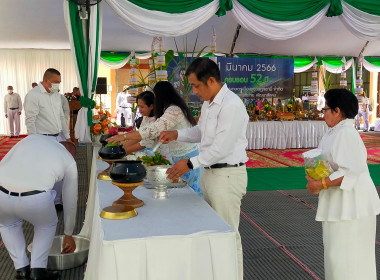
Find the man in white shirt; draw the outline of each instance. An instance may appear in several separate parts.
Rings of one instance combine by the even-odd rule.
[[[121,126],[121,118],[123,114],[123,116],[127,125],[130,126],[132,125],[132,104],[128,103],[128,97],[132,97],[131,96],[126,89],[128,87],[126,86],[125,86],[123,91],[118,93],[116,101],[116,110],[117,116],[116,123]]]
[[[201,176],[201,187],[205,199],[210,205],[236,232],[238,259],[238,267],[239,279],[243,280],[243,259],[240,235],[238,229],[239,225],[241,200],[246,192],[247,180],[247,174],[245,164],[247,157],[245,150],[247,146],[246,131],[249,118],[243,103],[237,95],[228,89],[226,84],[221,83],[219,67],[211,60],[207,58],[197,58],[187,69],[186,74],[195,94],[203,101],[200,118],[197,126],[177,131],[166,131],[161,133],[159,140],[164,143],[175,140],[185,142],[200,143],[199,155],[191,158],[178,161],[167,173],[169,179],[177,178],[191,169],[203,167],[205,168]]]
[[[369,129],[369,111],[368,107],[369,103],[369,100],[364,93],[362,97],[361,95],[359,99],[358,97],[359,107],[358,114],[356,117],[356,127],[359,131],[360,127],[360,123],[362,117],[364,122],[363,127],[363,132],[367,132]]]
[[[59,88],[61,81],[61,77],[60,72],[53,68],[49,68],[44,72],[43,81],[38,84],[38,86],[30,90],[25,97],[25,114],[26,118],[25,122],[27,127],[28,134],[41,134],[47,136],[54,137],[58,141],[57,137],[62,130],[66,141],[71,141],[66,118],[65,118],[62,106],[61,94],[59,92]]]
[[[55,234],[58,219],[54,206],[55,191],[51,189],[56,182],[63,179],[64,234],[63,253],[73,252],[76,246],[72,236],[75,224],[77,207],[78,181],[77,165],[73,157],[75,153],[75,145],[70,142],[59,143],[50,137],[35,134],[27,137],[14,146],[7,154],[0,163],[0,231],[2,239],[14,263],[17,275],[15,279],[29,279],[29,273],[32,280],[41,279],[58,279],[59,274],[46,271],[49,250],[50,250]],[[30,265],[25,250],[25,240],[22,228],[23,219],[34,225],[33,247]]]
[[[9,122],[10,132],[10,138],[14,138],[12,137],[18,138],[20,133],[20,117],[22,110],[22,102],[19,94],[14,92],[13,93],[13,88],[12,86],[8,86],[7,91],[8,89],[8,95],[5,95],[4,100],[4,107],[5,117],[8,118]]]

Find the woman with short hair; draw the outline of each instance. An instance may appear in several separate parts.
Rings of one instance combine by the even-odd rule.
[[[359,134],[354,127],[354,119],[358,112],[358,101],[354,94],[345,89],[331,89],[325,95],[326,104],[322,110],[329,129],[320,141],[319,147],[322,151],[323,158],[328,161],[333,170],[329,176],[320,180],[314,180],[307,175],[307,189],[314,194],[319,194],[319,200],[316,220],[322,222],[324,250],[325,280],[331,280],[343,279],[348,280],[356,280],[361,279],[376,280],[375,242],[376,230],[376,217],[380,212],[380,200],[367,166],[367,151]]]

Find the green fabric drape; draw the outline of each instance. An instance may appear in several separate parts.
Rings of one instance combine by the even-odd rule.
[[[376,0],[344,0],[346,3],[364,12],[374,15],[380,16],[380,1]]]
[[[131,54],[129,53],[120,53],[110,52],[102,51],[101,54],[101,58],[109,62],[119,62],[123,60]]]
[[[81,106],[88,108],[87,113],[87,121],[89,126],[93,125],[92,118],[92,109],[96,105],[93,105],[94,101],[92,100],[93,96],[89,96],[88,79],[88,45],[89,47],[88,39],[88,34],[84,37],[82,25],[82,21],[79,16],[78,9],[78,5],[73,2],[69,1],[69,5],[70,19],[72,28],[73,40],[77,63],[83,91],[83,96],[81,96],[80,101]],[[86,43],[84,38],[87,38]],[[91,15],[89,12],[89,18]]]
[[[364,59],[373,65],[377,67],[380,67],[380,57],[365,57]]]
[[[330,6],[326,15],[328,17],[332,17],[341,15],[343,12],[342,3],[341,5],[341,0],[331,0],[331,2]]]
[[[228,10],[229,11],[232,10],[233,7],[232,0],[219,0],[219,8],[217,12],[216,13],[217,16],[224,16]]]
[[[128,1],[140,7],[148,10],[152,10],[169,13],[173,14],[189,12],[195,10],[208,4],[214,0],[130,0]]]
[[[297,68],[306,67],[304,66],[308,65],[314,61],[314,57],[295,57],[294,60],[294,67]]]
[[[282,0],[238,0],[238,2],[251,12],[267,19],[278,21],[292,21],[303,20],[311,17],[318,13],[330,3],[330,0],[290,0],[286,1]]]
[[[99,57],[99,17],[99,5],[96,11],[97,12],[96,17],[97,21],[96,26],[97,26],[96,31],[96,52],[95,50],[94,72],[92,84],[91,92],[95,92],[97,81],[98,65],[99,65],[98,61]],[[91,115],[91,122],[92,120],[92,113]]]

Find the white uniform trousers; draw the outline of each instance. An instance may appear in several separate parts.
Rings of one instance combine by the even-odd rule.
[[[32,268],[47,268],[48,255],[54,238],[58,220],[54,204],[55,191],[49,190],[42,193],[22,197],[12,196],[0,191],[0,231],[4,244],[8,251],[14,263],[15,270],[29,265],[29,261],[26,254],[26,245],[22,227],[23,220],[30,222],[34,227],[33,249],[31,255],[31,260],[30,264]]]
[[[244,165],[239,167],[232,167],[212,169],[207,169],[205,168],[201,176],[201,187],[205,201],[236,231],[237,251],[238,275],[238,279],[243,280],[243,257],[241,239],[239,232],[241,198],[245,195],[247,186],[247,175],[246,166]]]
[[[356,128],[359,129],[360,129],[360,121],[362,117],[364,122],[363,126],[363,130],[369,130],[369,112],[363,112],[359,111],[357,116],[356,117]]]
[[[8,117],[9,124],[10,130],[10,135],[13,136],[19,136],[20,134],[20,115],[18,114],[19,110],[17,109],[13,109],[15,110],[8,109],[7,113]]]
[[[131,108],[128,107],[128,108],[119,107],[118,110],[118,112],[116,122],[119,125],[121,125],[121,115],[123,112],[123,117],[124,115],[126,125],[131,126],[132,124],[132,112]]]
[[[354,220],[331,222],[322,222],[323,232],[324,254],[325,276],[325,280],[376,280],[375,242],[376,234],[376,216],[369,216]]]

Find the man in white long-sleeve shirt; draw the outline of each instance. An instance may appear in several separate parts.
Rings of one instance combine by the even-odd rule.
[[[32,280],[39,279],[58,279],[59,275],[46,270],[49,251],[51,247],[55,234],[58,219],[54,206],[55,191],[51,189],[57,181],[63,180],[64,235],[63,253],[73,252],[76,246],[72,236],[75,224],[77,207],[78,183],[77,165],[73,157],[75,153],[75,146],[70,142],[59,143],[50,137],[36,134],[27,137],[15,145],[7,154],[0,163],[0,231],[2,239],[14,263],[17,275],[15,279],[29,279],[29,273]],[[22,228],[23,219],[34,225],[33,249],[31,255],[31,262],[29,262],[25,250],[25,240]]]
[[[67,122],[62,107],[61,95],[59,92],[59,88],[61,81],[61,77],[60,72],[53,68],[49,68],[44,72],[43,81],[39,83],[37,87],[32,88],[26,95],[24,105],[25,109],[26,125],[28,134],[41,134],[46,136],[55,137],[58,142],[57,136],[62,131],[66,140],[71,142]]]
[[[5,117],[8,118],[9,122],[10,130],[10,138],[14,138],[12,137],[18,138],[20,133],[20,117],[22,110],[22,102],[19,94],[14,92],[13,93],[13,88],[12,86],[8,86],[7,91],[8,89],[8,93],[4,98],[4,107]]]
[[[241,200],[246,192],[247,178],[245,163],[248,159],[245,150],[247,146],[246,131],[249,118],[243,103],[237,95],[228,89],[226,84],[221,83],[219,68],[213,61],[207,58],[199,58],[194,60],[187,70],[186,74],[195,94],[203,101],[200,118],[197,126],[177,131],[169,131],[161,133],[159,141],[166,143],[175,140],[183,142],[200,143],[199,155],[191,158],[178,161],[167,173],[169,179],[177,178],[191,169],[205,167],[201,177],[201,187],[205,199],[210,205],[236,232],[238,260],[238,279],[243,279],[243,261],[241,239],[238,229],[239,225]]]

